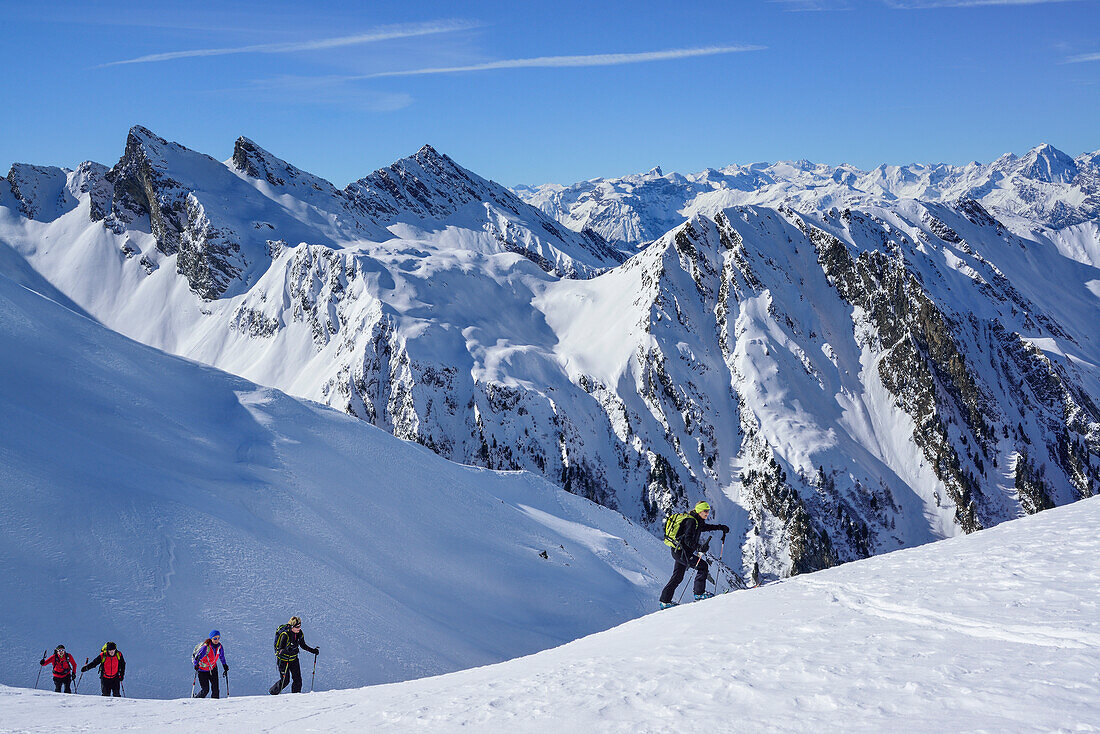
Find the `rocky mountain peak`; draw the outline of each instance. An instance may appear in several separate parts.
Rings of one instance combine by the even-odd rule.
[[[433,162],[444,163],[450,162],[453,166],[453,161],[447,156],[442,154],[429,144],[424,144],[413,157],[416,160],[421,163],[435,161]]]
[[[468,172],[429,145],[425,145],[413,155],[396,161],[389,166],[378,170],[349,185],[344,191],[378,222],[392,221],[410,214],[421,219],[442,219],[454,213],[461,206],[473,201],[493,197],[492,185],[488,181]]]
[[[1076,159],[1079,167],[1085,166],[1100,170],[1100,150],[1097,150],[1090,153],[1083,154]]]
[[[1020,161],[1019,173],[1029,178],[1050,183],[1070,183],[1076,177],[1078,170],[1074,159],[1051,145],[1044,143],[1028,152]]]
[[[235,142],[233,154],[229,162],[230,166],[245,176],[265,181],[273,186],[284,188],[303,188],[310,189],[335,197],[341,194],[330,182],[300,169],[263,148],[247,137],[241,136]]]
[[[128,132],[128,142],[132,139],[139,141],[154,141],[164,145],[169,145],[168,141],[157,135],[147,128],[141,125],[133,125]]]
[[[238,171],[254,178],[264,179],[272,183],[280,184],[284,182],[275,177],[270,169],[270,164],[278,159],[247,137],[239,136],[235,143],[231,162]]]
[[[6,177],[13,194],[19,202],[23,214],[28,218],[43,221],[49,221],[71,208],[75,201],[65,188],[68,171],[59,167],[14,163]]]

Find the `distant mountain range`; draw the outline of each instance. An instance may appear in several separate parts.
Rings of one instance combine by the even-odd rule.
[[[834,167],[803,161],[729,166],[689,175],[664,174],[658,166],[647,173],[614,179],[600,178],[564,186],[553,184],[515,188],[519,196],[572,229],[592,229],[612,242],[635,246],[652,241],[695,213],[710,216],[730,206],[753,205],[822,211],[867,206],[886,206],[903,198],[947,203],[973,198],[1002,218],[1018,218],[1056,229],[1100,218],[1100,150],[1074,158],[1044,143],[1021,157],[1008,153],[989,164],[880,166],[868,172],[846,165]]]
[[[727,167],[691,176],[661,173],[511,191],[475,175],[429,146],[340,190],[241,138],[224,164],[135,127],[114,167],[85,162],[74,171],[17,164],[0,184],[0,272],[141,341],[338,408],[455,461],[497,469],[528,470],[657,529],[665,512],[707,497],[734,532],[726,555],[736,569],[777,578],[969,531],[1100,492],[1100,176],[1097,154],[1070,158],[1048,146],[983,165],[881,167],[870,172],[800,163]]]

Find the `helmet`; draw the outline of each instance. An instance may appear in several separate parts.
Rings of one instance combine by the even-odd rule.
[[[702,513],[704,511],[710,511],[711,507],[707,501],[701,501],[694,506],[694,512],[698,513]]]
[[[63,644],[59,644],[55,649],[55,652],[63,652],[65,651],[65,647]]]
[[[105,646],[104,645],[104,649],[108,651],[117,649],[116,643],[112,642],[107,642]]]

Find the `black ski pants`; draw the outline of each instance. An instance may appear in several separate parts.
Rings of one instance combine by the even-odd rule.
[[[220,698],[219,680],[217,668],[216,667],[210,671],[198,670],[197,676],[200,687],[200,691],[196,695],[197,698],[205,698],[209,692],[212,698],[216,699]]]
[[[113,696],[116,697],[121,697],[121,679],[117,678],[112,679],[101,677],[101,695],[105,697]]]
[[[681,549],[672,549],[672,555],[675,565],[671,578],[662,591],[660,598],[661,603],[668,603],[672,602],[677,588],[682,581],[689,567],[697,569],[694,585],[694,594],[699,595],[705,593],[709,569],[709,564],[704,560],[688,554]]]
[[[302,677],[299,658],[288,661],[281,661],[277,660],[277,664],[280,675],[279,681],[271,688],[270,692],[276,694],[280,692],[289,684],[292,676],[293,682],[291,687],[292,693],[300,693],[302,690]]]
[[[71,687],[72,675],[67,675],[59,678],[58,677],[54,677],[55,692],[61,693],[64,686],[64,693],[71,693]]]

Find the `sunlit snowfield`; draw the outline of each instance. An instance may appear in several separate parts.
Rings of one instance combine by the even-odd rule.
[[[1095,594],[1100,580],[1100,500],[1094,498],[977,533],[654,614],[549,651],[492,666],[398,684],[309,695],[202,701],[107,701],[5,688],[0,691],[5,728],[22,731],[144,730],[327,731],[672,731],[684,727],[697,731],[1096,731],[1100,717],[1100,621]]]

